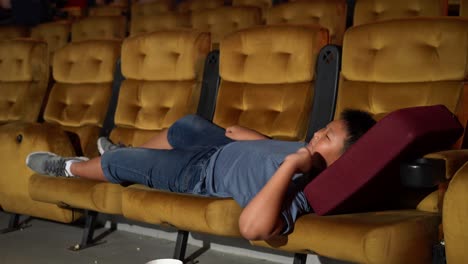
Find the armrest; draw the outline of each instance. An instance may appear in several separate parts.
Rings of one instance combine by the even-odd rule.
[[[402,162],[400,166],[400,179],[403,186],[415,188],[429,188],[434,187],[443,182],[452,178],[455,173],[468,159],[468,150],[450,150],[438,152],[428,154],[423,157],[412,161]]]

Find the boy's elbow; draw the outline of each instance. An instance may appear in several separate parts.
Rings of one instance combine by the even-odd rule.
[[[241,234],[245,239],[250,240],[267,240],[271,238],[276,235],[274,231],[275,231],[274,228],[265,228],[265,226],[261,226],[254,224],[249,224],[240,222],[239,225],[239,229]]]

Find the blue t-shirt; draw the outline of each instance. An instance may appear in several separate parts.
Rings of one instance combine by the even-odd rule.
[[[272,176],[284,160],[287,155],[294,153],[300,148],[305,146],[305,142],[294,142],[271,140],[256,140],[254,141],[237,141],[226,145],[217,150],[211,157],[206,168],[204,175],[200,184],[195,188],[195,192],[212,196],[221,197],[231,197],[244,208],[250,201],[263,187]],[[293,230],[294,223],[299,216],[311,212],[311,209],[302,191],[304,186],[308,181],[303,174],[297,174],[293,178],[287,192],[285,201],[283,205],[282,215],[285,223],[285,228],[282,234],[289,233]]]

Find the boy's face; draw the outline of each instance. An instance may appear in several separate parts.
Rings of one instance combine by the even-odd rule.
[[[344,120],[335,120],[330,123],[324,128],[314,133],[314,137],[310,141],[307,147],[312,153],[317,152],[322,156],[326,163],[327,167],[335,161],[341,156],[344,146],[345,141],[348,136],[347,127]]]

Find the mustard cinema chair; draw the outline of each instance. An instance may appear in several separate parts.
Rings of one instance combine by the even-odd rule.
[[[71,41],[74,42],[86,40],[99,39],[105,39],[118,40],[122,41],[126,36],[127,32],[126,25],[126,18],[123,16],[94,16],[81,19],[77,21],[72,24],[71,35]]]
[[[108,5],[106,6],[98,6],[89,8],[88,15],[91,16],[124,16],[126,15],[127,7],[122,6]]]
[[[184,13],[189,13],[195,11],[199,11],[207,9],[211,9],[221,7],[224,5],[224,0],[185,0],[187,1],[180,2],[177,6],[176,8],[177,12]]]
[[[468,262],[468,255],[465,246],[468,240],[468,231],[466,222],[468,215],[468,208],[466,203],[468,192],[468,163],[465,163],[463,167],[459,169],[451,180],[446,191],[443,203],[443,217],[442,217],[445,245],[446,258],[448,264],[460,264]]]
[[[377,21],[402,18],[420,16],[447,16],[448,5],[447,0],[397,0],[393,1],[379,0],[356,0],[354,11],[353,25],[358,25]]]
[[[350,108],[368,111],[378,120],[395,110],[408,107],[440,104],[444,105],[454,114],[459,114],[463,90],[463,82],[468,73],[466,69],[468,44],[465,40],[468,35],[468,20],[446,17],[444,18],[420,18],[386,21],[358,26],[348,29],[344,38],[342,67],[335,112],[337,116],[343,109]],[[405,210],[382,211],[324,216],[308,215],[301,218],[296,224],[296,230],[301,230],[290,235],[286,244],[276,247],[281,249],[296,252],[313,252],[322,256],[357,263],[430,263],[432,258],[432,246],[438,242],[438,226],[440,222],[440,212],[438,191],[407,190],[408,194],[395,189],[395,193],[401,194],[392,201],[392,208]],[[458,152],[447,151],[427,155],[426,158],[442,159],[446,163],[443,177],[450,179],[454,173],[467,159],[466,151]],[[414,200],[409,198],[417,193],[422,197]],[[259,242],[255,244],[269,245]]]
[[[234,32],[221,40],[220,48],[219,69],[221,82],[215,96],[216,104],[211,114],[214,123],[222,127],[238,124],[254,129],[274,138],[289,140],[305,140],[314,97],[314,85],[316,65],[320,50],[328,43],[328,34],[326,29],[310,26],[276,25],[272,26],[249,28]],[[138,185],[132,185],[124,189],[122,203],[123,215],[129,219],[156,225],[169,225],[178,229],[178,242],[174,252],[174,258],[184,260],[188,232],[198,232],[221,236],[240,237],[238,226],[238,218],[242,208],[232,199],[223,199],[165,192]]]
[[[139,146],[156,132],[168,127],[179,118],[187,114],[196,112],[200,95],[202,80],[203,65],[210,48],[210,34],[188,29],[178,30],[164,30],[138,35],[125,39],[122,47],[121,60],[122,73],[125,79],[121,84],[118,99],[115,103],[115,109],[109,110],[112,117],[110,138],[116,142],[122,142],[128,145]],[[84,209],[89,211],[87,216],[90,223],[95,221],[97,212],[116,215],[122,215],[122,206],[121,201],[123,187],[115,184],[98,182],[82,179],[73,179],[58,177],[48,177],[40,175],[33,175],[30,181],[29,191],[32,199],[58,205],[65,204],[70,207]],[[84,232],[92,235],[84,235],[84,240],[74,249],[82,249],[95,243],[92,237],[94,226],[90,225]],[[92,144],[97,149],[95,140]]]
[[[235,31],[242,29],[262,24],[261,11],[259,8],[241,6],[243,7],[223,7],[192,12],[191,19],[191,26],[198,30],[211,32],[213,48],[219,48],[219,43],[223,37]]]
[[[8,26],[2,25],[4,26],[0,26],[0,40],[9,40],[19,38],[24,38],[29,36],[29,30],[27,27],[19,26]]]
[[[262,11],[262,18],[265,18],[266,11],[273,6],[273,0],[233,0],[232,2],[232,6],[252,6],[260,8]]]
[[[71,23],[67,21],[60,21],[54,22],[40,24],[36,26],[31,29],[31,39],[41,40],[47,42],[49,51],[49,56],[52,66],[53,59],[53,55],[55,51],[63,47],[70,41],[71,27]]]
[[[319,0],[315,1],[305,1],[289,2],[273,6],[266,11],[266,24],[315,24],[327,28],[329,32],[331,44],[342,45],[343,36],[346,28],[346,17],[347,15],[346,0]]]
[[[190,28],[190,16],[187,14],[181,14],[172,12],[174,13],[162,13],[154,15],[149,15],[133,17],[130,23],[130,37],[140,33],[146,33],[161,30],[169,29],[186,28]]]

